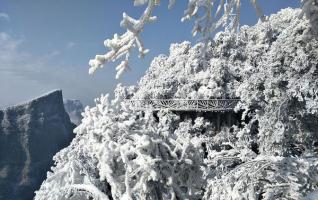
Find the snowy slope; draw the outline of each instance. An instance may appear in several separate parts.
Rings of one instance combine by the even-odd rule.
[[[43,96],[22,104],[10,107],[0,111],[0,199],[12,200],[29,199],[33,198],[35,189],[38,189],[41,183],[44,179],[48,170],[53,163],[52,158],[54,154],[69,144],[73,137],[73,130],[74,126],[70,121],[69,117],[65,111],[63,106],[62,91],[58,90],[49,93]]]
[[[64,106],[65,110],[68,114],[70,118],[71,122],[77,125],[79,125],[82,119],[82,115],[81,114],[84,110],[84,108],[82,104],[79,100],[72,100],[66,99],[68,100],[64,100]]]

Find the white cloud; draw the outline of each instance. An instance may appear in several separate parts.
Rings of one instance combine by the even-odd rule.
[[[27,53],[18,51],[18,46],[24,41],[21,38],[17,39],[12,38],[10,35],[4,32],[0,32],[0,70],[2,70],[5,68],[9,68],[9,66],[22,62],[28,57]]]
[[[54,57],[61,55],[61,52],[57,50],[52,51],[47,54],[37,55],[32,54],[25,50],[24,45],[25,39],[18,37],[14,37],[9,34],[5,32],[0,32],[0,77],[2,72],[6,72],[16,76],[24,77],[25,79],[36,80],[45,78],[49,81],[54,79],[53,77],[57,75],[58,76],[59,70],[55,70],[59,67],[52,64],[52,59],[57,59]]]
[[[47,54],[33,54],[26,50],[25,38],[15,37],[5,32],[0,32],[0,94],[6,94],[1,96],[0,97],[0,107],[11,105],[24,101],[32,97],[38,96],[42,93],[58,88],[62,89],[65,98],[77,98],[85,101],[83,103],[92,103],[91,101],[100,94],[108,91],[115,86],[115,82],[110,81],[112,77],[105,80],[105,74],[94,75],[94,78],[88,75],[88,70],[86,66],[79,66],[64,62],[65,53],[54,50]],[[102,87],[96,87],[98,82]],[[108,84],[100,84],[102,81]],[[62,57],[53,57],[58,55]]]
[[[61,52],[57,50],[56,50],[52,51],[52,52],[48,54],[48,58],[51,58],[57,56],[61,54]]]
[[[16,51],[18,46],[23,42],[23,38],[14,39],[8,34],[4,32],[0,32],[0,51],[2,51],[1,53]]]
[[[3,19],[7,21],[10,21],[10,18],[8,14],[6,13],[0,13],[0,20]]]
[[[20,38],[16,38],[4,32],[0,32],[0,80],[4,74],[8,74],[12,77],[19,77],[25,79],[25,81],[37,81],[43,84],[50,83],[57,81],[57,79],[62,79],[66,77],[61,76],[61,70],[56,66],[52,67],[51,60],[55,56],[59,55],[61,53],[58,51],[53,51],[48,55],[34,55],[26,51],[22,47],[24,40]]]
[[[68,42],[66,46],[67,49],[69,49],[73,48],[76,44],[75,43],[71,41],[72,42]]]

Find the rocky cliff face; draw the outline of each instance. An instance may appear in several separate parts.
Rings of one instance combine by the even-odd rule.
[[[72,124],[68,115],[65,111],[63,103],[62,91],[57,90],[24,104],[10,107],[0,111],[0,199],[13,200],[26,200],[34,198],[34,191],[40,187],[41,183],[46,177],[46,173],[50,168],[53,163],[52,157],[60,150],[69,144],[73,137],[73,132],[74,124]]]
[[[75,125],[79,125],[82,119],[82,115],[81,114],[84,110],[84,108],[82,104],[79,100],[71,100],[67,99],[69,100],[64,100],[64,106],[65,110],[69,115],[71,122],[75,124]]]

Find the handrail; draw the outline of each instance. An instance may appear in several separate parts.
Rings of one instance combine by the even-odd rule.
[[[236,106],[240,99],[126,99],[125,101],[131,109],[136,110],[146,110],[151,109],[149,110],[157,111],[165,109],[175,111],[203,111],[222,112],[234,110]]]

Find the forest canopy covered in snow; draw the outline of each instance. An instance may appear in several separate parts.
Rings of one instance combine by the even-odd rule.
[[[53,199],[116,199],[121,200],[144,199],[243,199],[258,200],[287,199],[297,200],[305,197],[315,199],[313,191],[318,190],[318,73],[317,0],[306,0],[303,9],[285,9],[268,17],[251,27],[243,26],[238,33],[229,30],[217,33],[214,39],[193,45],[188,42],[171,45],[169,55],[160,55],[154,59],[145,75],[136,86],[125,87],[119,84],[115,91],[115,98],[111,101],[108,95],[102,95],[96,102],[96,107],[86,108],[82,122],[75,130],[77,136],[70,145],[55,156],[56,164],[36,194],[36,200]],[[124,99],[170,99],[172,98],[182,99],[241,98],[235,110],[242,113],[240,123],[215,132],[214,121],[199,115],[192,117],[182,117],[180,113],[162,110],[154,114],[151,110],[143,112],[133,110],[125,103]],[[143,4],[149,1],[135,1]]]

